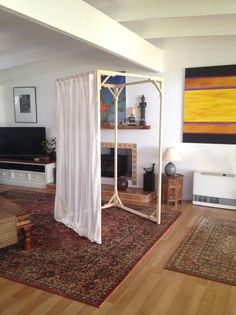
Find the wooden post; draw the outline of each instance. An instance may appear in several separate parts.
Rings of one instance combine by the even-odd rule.
[[[115,120],[114,139],[114,191],[117,196],[118,193],[117,185],[118,173],[118,102],[119,90],[120,89],[116,88],[114,90],[114,102],[115,116]]]

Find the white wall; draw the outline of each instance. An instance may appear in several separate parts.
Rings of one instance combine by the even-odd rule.
[[[228,45],[226,49],[221,48],[209,49],[175,50],[176,45],[170,50],[166,49],[164,54],[165,68],[164,75],[165,79],[163,143],[165,148],[171,146],[176,146],[181,156],[181,161],[176,163],[177,171],[185,175],[184,186],[184,199],[191,199],[192,189],[192,173],[194,169],[201,169],[236,173],[236,145],[204,144],[194,144],[182,143],[183,99],[184,68],[189,67],[235,64],[236,59],[235,50]],[[95,69],[123,70],[132,72],[145,74],[145,70],[140,67],[133,66],[129,63],[105,53],[96,55],[91,51],[87,51],[79,55],[73,55],[17,68],[0,72],[0,126],[23,126],[24,124],[15,124],[14,116],[12,90],[13,86],[35,85],[37,89],[38,119],[38,126],[47,126],[48,137],[55,134],[56,113],[54,84],[56,78]],[[127,89],[127,107],[138,106],[141,94],[145,95],[147,103],[146,118],[147,124],[151,124],[151,130],[119,130],[119,142],[138,143],[138,186],[142,187],[143,167],[147,167],[157,161],[158,148],[157,144],[158,122],[158,117],[156,92],[151,85],[146,87],[139,85]],[[102,130],[102,141],[113,141],[113,134],[111,130]]]
[[[181,173],[185,175],[184,186],[184,199],[191,199],[192,191],[192,174],[193,170],[209,170],[227,173],[236,173],[236,145],[208,144],[198,144],[182,143],[183,100],[184,76],[184,69],[190,67],[198,67],[218,65],[235,64],[236,60],[235,49],[221,47],[217,49],[207,49],[194,47],[190,50],[177,50],[178,45],[169,50],[166,50],[164,54],[165,72],[164,70],[165,84],[165,99],[164,122],[164,147],[176,146],[181,156],[181,161],[175,163],[177,168],[177,172]]]
[[[0,72],[0,82],[1,86],[0,93],[0,126],[43,126],[47,127],[47,137],[56,136],[56,115],[55,92],[55,80],[58,78],[78,73],[94,70],[98,68],[108,70],[123,70],[127,72],[145,74],[145,69],[131,64],[118,58],[105,53],[97,55],[92,51],[87,51],[82,53],[56,58],[55,59],[14,68]],[[159,115],[158,111],[159,97],[157,91],[152,84],[146,85],[138,85],[127,88],[127,107],[137,107],[141,101],[141,94],[145,95],[147,104],[146,115],[147,124],[151,125],[151,130],[119,130],[119,142],[137,143],[138,156],[138,186],[142,188],[142,181],[144,172],[143,167],[149,167],[152,163],[157,162],[158,150],[158,146],[157,142],[158,136],[158,119]],[[13,94],[13,87],[19,87],[21,86],[36,86],[37,98],[38,124],[31,124],[15,123],[14,117]],[[114,134],[112,130],[102,130],[102,141],[110,142],[114,142]]]
[[[43,126],[47,127],[47,135],[50,137],[55,135],[56,115],[55,92],[55,80],[58,78],[79,73],[90,71],[98,68],[102,69],[117,70],[134,71],[139,73],[144,70],[142,68],[131,64],[116,57],[112,56],[107,53],[97,54],[98,51],[90,50],[80,53],[56,58],[45,61],[17,67],[2,71],[0,71],[0,126],[36,126],[36,124],[26,123],[28,124],[19,123],[15,123],[13,100],[13,87],[32,86],[36,86],[37,100],[37,105],[38,121],[37,126]]]

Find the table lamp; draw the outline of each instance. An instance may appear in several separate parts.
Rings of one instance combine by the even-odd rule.
[[[174,164],[171,162],[175,161],[179,161],[180,159],[180,157],[176,149],[172,147],[168,148],[167,148],[163,156],[163,160],[165,161],[169,161],[169,162],[165,167],[165,172],[166,176],[175,176],[176,172],[176,168]]]

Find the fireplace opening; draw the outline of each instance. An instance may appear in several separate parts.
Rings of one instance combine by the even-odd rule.
[[[128,178],[132,178],[132,150],[123,148],[118,148],[118,177],[123,176],[124,176]],[[104,177],[114,178],[114,148],[102,148],[101,151],[101,176]]]

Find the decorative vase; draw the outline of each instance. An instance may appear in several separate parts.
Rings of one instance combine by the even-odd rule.
[[[120,176],[117,181],[117,186],[118,190],[124,191],[125,190],[128,188],[128,181],[126,177],[122,176]]]
[[[169,162],[165,167],[165,172],[166,176],[175,176],[176,172],[176,168],[174,164],[171,162]]]

